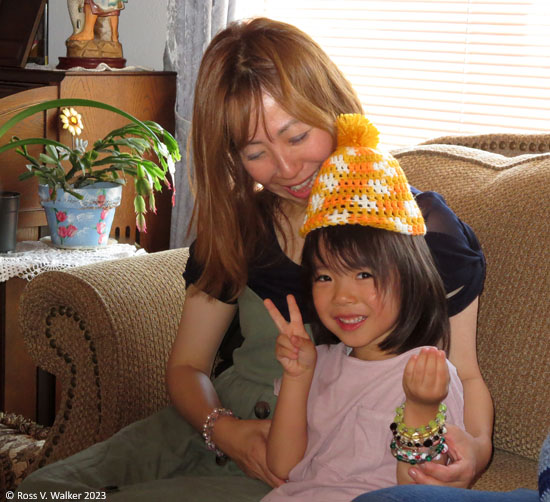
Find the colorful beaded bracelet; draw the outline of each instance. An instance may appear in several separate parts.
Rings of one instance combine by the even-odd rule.
[[[396,415],[390,427],[394,435],[398,434],[405,439],[414,442],[419,442],[427,438],[436,434],[443,434],[440,432],[446,421],[446,412],[447,408],[444,403],[440,403],[437,414],[434,420],[429,421],[428,425],[422,427],[414,428],[407,427],[403,422],[405,404],[403,404],[396,409]]]
[[[440,442],[435,446],[431,448],[426,452],[421,452],[417,449],[405,449],[399,448],[395,441],[391,441],[390,448],[393,456],[399,461],[406,462],[412,465],[420,464],[425,462],[429,462],[433,460],[437,460],[440,458],[440,454],[448,452],[448,445],[444,442],[444,438],[441,438]]]
[[[446,432],[445,424],[447,407],[444,403],[440,403],[436,417],[425,426],[415,428],[407,427],[403,421],[405,405],[404,403],[396,409],[394,421],[390,424],[390,428],[394,437],[390,445],[391,452],[397,460],[407,462],[413,464],[422,463],[439,457],[442,452],[446,452],[448,448],[446,444],[444,435]],[[421,451],[422,448],[427,448],[427,451]]]
[[[207,417],[202,427],[202,437],[204,438],[207,448],[212,451],[215,451],[217,457],[225,457],[225,455],[222,451],[217,448],[211,437],[215,423],[219,417],[224,416],[235,416],[231,410],[224,408],[215,408]]]

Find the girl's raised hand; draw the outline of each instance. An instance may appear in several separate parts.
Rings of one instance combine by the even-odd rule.
[[[317,354],[314,345],[305,329],[299,308],[293,295],[287,295],[287,301],[290,317],[290,322],[287,322],[272,301],[268,299],[263,301],[271,317],[279,330],[279,335],[276,341],[276,357],[283,367],[286,374],[292,377],[299,377],[309,372],[313,371],[315,367]]]
[[[423,348],[419,354],[411,356],[405,368],[403,378],[403,387],[406,397],[408,403],[413,403],[422,406],[437,405],[447,397],[450,377],[445,355],[444,351],[434,348]]]

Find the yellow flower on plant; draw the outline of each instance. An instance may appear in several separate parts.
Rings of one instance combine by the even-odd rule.
[[[60,117],[63,123],[63,128],[68,130],[73,136],[80,135],[83,129],[83,125],[81,119],[81,115],[73,108],[64,108]]]

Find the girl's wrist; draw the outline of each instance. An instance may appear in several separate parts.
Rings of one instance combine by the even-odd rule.
[[[438,413],[439,403],[427,405],[413,402],[407,399],[405,403],[403,421],[410,427],[418,427],[424,425],[434,418],[434,416]]]

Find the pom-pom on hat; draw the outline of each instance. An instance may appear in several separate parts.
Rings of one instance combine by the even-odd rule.
[[[337,225],[357,224],[379,228],[411,235],[424,235],[427,230],[420,210],[410,190],[406,177],[397,160],[388,153],[384,153],[377,150],[379,132],[369,120],[360,114],[342,114],[336,119],[337,137],[337,148],[333,153],[322,165],[314,182],[307,206],[305,222],[300,231],[302,237],[315,229]]]

